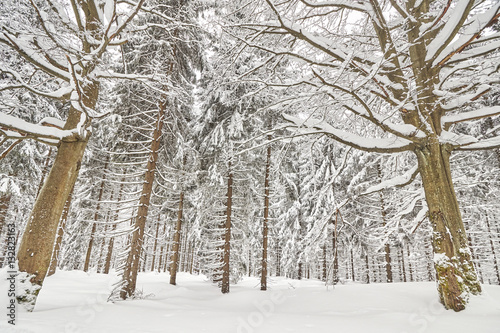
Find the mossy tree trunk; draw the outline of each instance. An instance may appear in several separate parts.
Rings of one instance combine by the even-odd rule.
[[[451,149],[448,145],[439,143],[437,139],[431,139],[426,146],[419,148],[415,151],[418,159],[418,163],[429,211],[429,216],[433,229],[432,241],[434,252],[434,264],[436,272],[437,287],[442,304],[448,309],[459,311],[465,309],[469,294],[480,294],[481,288],[472,261],[464,226],[451,177],[449,161]]]

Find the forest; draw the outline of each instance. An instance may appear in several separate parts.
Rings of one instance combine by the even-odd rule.
[[[444,310],[460,313],[490,285],[500,286],[500,2],[496,0],[88,0],[2,0],[0,4],[0,267],[6,275],[15,272],[15,308],[37,313],[37,299],[49,292],[51,278],[90,276],[96,279],[113,276],[113,284],[106,293],[105,303],[138,302],[148,298],[137,279],[155,276],[172,287],[200,275],[222,294],[230,294],[252,279],[261,291],[272,292],[274,282],[289,287],[301,280],[329,287],[372,285],[383,291],[387,284],[417,288],[411,283],[433,283],[433,296]]]

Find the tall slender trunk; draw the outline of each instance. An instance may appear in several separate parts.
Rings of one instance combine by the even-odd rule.
[[[390,246],[388,242],[386,245],[385,243],[385,263],[387,282],[389,283],[393,282],[393,277],[391,265]],[[384,228],[387,224],[387,213],[385,209],[385,204],[383,195],[382,191],[379,191],[379,197],[381,209],[381,215]],[[382,181],[382,177],[381,166],[379,162],[377,165],[377,170],[379,181]]]
[[[223,255],[222,260],[223,266],[221,290],[222,294],[229,293],[230,285],[230,249],[232,214],[233,185],[233,178],[232,163],[229,161],[228,166],[229,173],[228,176],[226,202],[226,218],[224,226],[225,231],[224,236],[224,240]]]
[[[352,277],[352,281],[355,281],[355,274],[354,263],[354,259],[353,250],[351,246],[350,253],[350,257],[351,269]]]
[[[48,271],[47,276],[53,275],[56,271],[57,266],[59,261],[59,256],[61,245],[65,230],[70,208],[73,195],[73,191],[71,191],[69,196],[65,204],[61,218],[60,224],[58,230],[56,241],[54,247],[50,266]]]
[[[159,261],[158,266],[158,273],[160,273],[163,266],[163,261],[165,244],[166,238],[167,240],[166,233],[166,221],[163,225],[162,237],[162,241],[160,249]]]
[[[404,252],[404,248],[402,244],[401,244],[399,248],[400,248],[401,259],[402,273],[403,282],[407,282],[406,269],[405,265]]]
[[[278,243],[276,246],[276,276],[281,276],[281,249]]]
[[[108,166],[109,156],[104,165],[104,169],[103,178],[102,178],[99,191],[97,204],[94,215],[94,219],[92,227],[91,232],[89,243],[87,249],[83,270],[86,272],[88,271],[90,263],[94,241],[96,231],[97,227],[97,222],[100,212],[101,203],[104,191],[105,180],[106,176],[106,171]]]
[[[410,282],[414,281],[413,274],[413,270],[411,260],[411,255],[410,246],[407,242],[408,263],[409,272],[410,278]]]
[[[370,268],[369,263],[368,250],[365,255],[365,259],[366,273],[366,283],[369,284],[370,282]]]
[[[0,196],[0,237],[1,237],[3,229],[6,224],[6,220],[11,199],[11,195],[10,194],[7,194]],[[0,268],[4,266],[5,259],[7,256],[8,247],[7,244],[7,239],[6,237],[4,252],[5,250],[5,255],[1,255],[0,260]]]
[[[323,253],[322,262],[322,281],[326,282],[327,278],[327,253],[326,244],[323,244],[322,249],[322,255]]]
[[[181,192],[180,195],[177,220],[176,227],[174,234],[173,244],[172,251],[173,251],[170,269],[170,284],[176,285],[176,275],[178,270],[179,262],[179,255],[181,248],[181,236],[183,216],[184,192]]]
[[[18,253],[19,270],[18,281],[22,282],[29,280],[31,286],[18,294],[17,299],[19,303],[24,305],[28,311],[32,311],[50,265],[53,247],[57,232],[58,226],[64,206],[75,183],[81,166],[81,162],[87,145],[88,135],[84,137],[78,137],[77,141],[64,141],[59,144],[55,160],[35,203],[22,238]],[[82,101],[85,106],[93,109],[97,101],[99,84],[95,82],[89,82],[82,90]],[[73,107],[70,107],[64,129],[69,130],[76,129],[82,118],[82,113]]]
[[[418,148],[415,152],[417,156],[419,168],[429,210],[429,215],[433,230],[434,263],[438,290],[442,304],[448,309],[459,311],[464,309],[467,302],[469,294],[480,294],[481,288],[472,261],[464,226],[451,177],[449,161],[451,150],[446,144],[440,144],[437,139],[433,139],[424,147]]]
[[[6,223],[5,223],[7,216],[8,211],[10,204],[11,198],[11,194],[7,194],[5,195],[0,196],[0,236],[1,236],[3,228],[4,227]]]
[[[339,214],[337,210],[336,216],[334,222],[333,220],[334,225],[332,241],[333,259],[333,271],[332,282],[335,286],[339,281],[339,275],[338,254],[338,233],[337,235],[338,220]]]
[[[491,245],[491,250],[493,258],[494,269],[496,274],[497,280],[497,284],[499,284],[500,286],[500,276],[499,267],[496,255],[496,253],[493,240],[493,235],[491,231],[488,214],[487,216],[486,214],[486,224],[489,237],[490,247]]]
[[[268,269],[267,265],[268,249],[268,228],[270,193],[270,184],[269,180],[270,176],[271,150],[271,147],[272,146],[268,145],[267,150],[267,155],[265,176],[264,207],[263,230],[262,228],[263,239],[261,273],[261,290],[263,291],[267,290],[267,277]],[[268,138],[269,142],[271,140],[271,136],[269,134]]]
[[[155,263],[158,240],[159,233],[160,219],[160,215],[161,217],[160,213],[158,216],[158,220],[156,224],[155,240],[154,241],[153,254],[151,267],[151,271],[154,271],[155,269]]]
[[[116,223],[113,223],[110,234],[108,245],[103,273],[108,275],[111,267],[111,262],[114,245],[114,233],[117,227]],[[117,202],[120,202],[122,198],[124,184],[125,180],[125,176],[123,176],[121,180],[120,186],[119,188]],[[119,215],[119,209],[116,209],[114,216],[115,221],[118,219]]]
[[[161,145],[160,143],[163,125],[163,121],[166,107],[166,101],[160,103],[158,114],[153,135],[153,139],[151,143],[151,147],[146,169],[139,205],[135,222],[134,231],[132,235],[131,246],[127,259],[123,276],[124,285],[120,293],[120,298],[125,299],[133,295],[136,288],[137,275],[139,270],[140,258],[144,241],[144,236],[146,223],[154,181],[159,149]]]

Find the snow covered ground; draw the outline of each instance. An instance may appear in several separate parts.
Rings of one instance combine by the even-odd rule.
[[[72,333],[137,332],[143,333],[156,332],[188,333],[195,332],[275,333],[294,332],[306,333],[311,332],[368,333],[460,332],[500,333],[500,286],[485,285],[483,295],[471,299],[468,309],[459,313],[444,310],[438,302],[434,283],[349,284],[326,288],[322,282],[315,280],[294,280],[271,277],[269,292],[259,291],[259,280],[255,278],[246,278],[236,285],[232,285],[230,294],[222,295],[219,290],[202,276],[178,275],[178,286],[168,285],[169,278],[167,274],[148,273],[139,275],[138,287],[143,293],[144,299],[107,303],[107,298],[117,277],[79,271],[60,271],[47,279],[35,309],[34,313],[18,312],[16,326],[7,325],[6,310],[0,323],[0,332]],[[2,305],[6,303],[8,286],[2,269],[0,285]]]

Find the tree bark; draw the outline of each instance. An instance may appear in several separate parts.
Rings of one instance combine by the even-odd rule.
[[[117,226],[114,222],[111,228],[111,235],[109,238],[108,247],[106,255],[105,263],[103,273],[108,275],[111,267],[111,262],[114,245],[114,233]],[[121,180],[120,186],[119,188],[117,202],[120,202],[122,197],[124,184],[125,180],[125,176]],[[118,220],[119,213],[119,209],[116,209],[114,217],[116,222],[117,218]]]
[[[160,217],[161,216],[159,213],[158,218],[158,220],[156,224],[156,230],[154,243],[153,252],[152,262],[151,267],[151,271],[154,271],[155,269],[155,263],[156,255],[158,240],[159,233]]]
[[[71,191],[69,196],[65,204],[62,215],[60,223],[58,230],[57,236],[53,251],[51,263],[48,271],[47,276],[53,275],[56,271],[59,259],[59,254],[61,245],[65,230],[66,224],[68,217],[72,199],[73,191]]]
[[[176,275],[178,270],[179,262],[179,255],[181,247],[181,236],[183,216],[184,192],[181,192],[180,195],[178,211],[178,217],[174,234],[173,244],[172,251],[173,251],[171,264],[170,267],[170,284],[176,285]]]
[[[496,255],[496,253],[493,240],[493,235],[491,231],[488,214],[487,216],[486,214],[486,224],[489,237],[489,241],[490,243],[493,260],[494,268],[496,274],[497,282],[500,286],[500,275],[498,263]]]
[[[0,236],[1,236],[3,229],[6,223],[5,223],[10,203],[11,198],[11,194],[8,194],[0,196]]]
[[[262,261],[261,268],[261,290],[263,291],[267,290],[267,276],[268,270],[267,266],[268,248],[268,229],[269,207],[270,186],[269,182],[270,174],[271,152],[271,147],[272,146],[268,145],[267,150],[267,155],[265,177],[264,209],[263,228],[262,234],[263,233]],[[268,138],[269,142],[271,140],[271,136],[269,134]]]
[[[229,172],[227,185],[227,189],[226,214],[225,212],[226,218],[224,227],[225,231],[224,235],[223,260],[223,268],[222,277],[221,292],[224,294],[229,293],[230,285],[230,249],[232,214],[233,183],[233,175],[231,161],[228,165]]]
[[[433,229],[434,264],[436,272],[437,287],[442,304],[448,309],[459,311],[464,309],[470,294],[480,294],[481,288],[471,258],[464,226],[451,177],[449,161],[451,150],[446,144],[440,144],[437,139],[431,139],[426,146],[416,149],[418,164],[429,210],[429,216]]]
[[[392,283],[393,281],[393,277],[391,263],[390,247],[389,243],[385,243],[385,264],[387,281],[388,283]],[[381,215],[384,228],[385,227],[387,223],[387,214],[385,208],[385,204],[383,195],[382,191],[379,191],[379,197],[381,209]],[[382,177],[381,166],[379,162],[377,165],[377,170],[379,181],[382,181]]]
[[[142,190],[133,233],[131,243],[131,248],[128,255],[123,276],[124,284],[120,293],[120,298],[125,299],[134,295],[136,287],[137,274],[139,270],[140,258],[144,241],[145,226],[148,213],[151,195],[153,189],[157,159],[160,146],[160,141],[162,132],[164,115],[166,106],[166,102],[160,102],[158,114],[151,144],[151,150],[149,156]]]
[[[64,141],[60,142],[55,160],[35,203],[22,238],[18,253],[19,271],[19,282],[29,280],[31,287],[18,295],[17,299],[19,303],[24,305],[28,311],[32,311],[35,305],[38,294],[42,286],[51,262],[53,247],[57,232],[58,226],[64,206],[75,184],[81,165],[82,159],[88,142],[89,134],[84,137],[78,136],[77,141]],[[89,82],[82,90],[82,102],[87,107],[93,109],[97,101],[99,86],[98,82]],[[76,129],[82,118],[82,113],[72,106],[68,113],[68,117],[63,129],[68,130]]]

